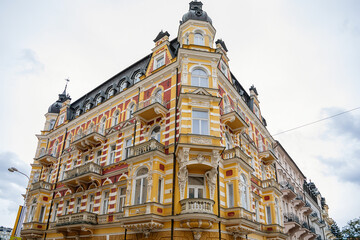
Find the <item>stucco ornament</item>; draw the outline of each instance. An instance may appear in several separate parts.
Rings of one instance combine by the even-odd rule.
[[[189,160],[189,148],[185,148],[180,151],[178,156],[179,164],[178,180],[179,184],[180,194],[180,200],[184,199],[184,197],[185,189],[188,177],[188,172],[187,167]]]
[[[151,201],[151,190],[153,183],[153,181],[152,172],[150,172],[147,179],[148,184],[147,187],[147,202]]]
[[[219,164],[221,158],[220,154],[218,150],[213,150],[213,156],[211,161],[211,165],[213,168],[217,168]]]
[[[212,199],[214,198],[214,194],[216,185],[217,175],[217,170],[216,168],[212,168],[212,169],[206,172],[205,175],[207,183],[209,187],[210,195],[210,199]]]

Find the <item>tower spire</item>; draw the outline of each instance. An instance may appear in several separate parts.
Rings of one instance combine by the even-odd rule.
[[[70,80],[69,77],[65,79],[66,83],[65,88],[63,94],[66,94],[67,86]]]

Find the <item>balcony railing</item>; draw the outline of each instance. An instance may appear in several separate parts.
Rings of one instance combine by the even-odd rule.
[[[52,190],[52,184],[48,182],[42,181],[37,181],[39,182],[32,183],[31,188],[30,190],[32,191],[40,189],[50,190],[48,191]]]
[[[245,120],[245,116],[243,112],[239,109],[237,108],[233,109],[231,106],[227,106],[223,109],[220,109],[221,114],[221,118],[220,116],[222,122],[227,125],[235,132],[240,131],[243,129],[248,127],[248,125]]]
[[[264,164],[268,165],[273,163],[277,158],[275,153],[271,146],[269,144],[267,147],[263,146],[259,147],[259,156],[262,160]]]
[[[180,201],[181,207],[181,213],[208,213],[213,214],[213,207],[215,202],[214,201],[210,199],[194,198],[193,199],[187,198],[189,199],[184,199]]]
[[[151,139],[151,140],[128,148],[128,156],[131,157],[138,156],[152,151],[156,150],[160,151],[164,153],[165,149],[165,146],[157,141],[156,139]]]
[[[250,157],[243,148],[236,146],[236,147],[229,149],[224,150],[223,155],[224,160],[234,159],[235,158],[239,158],[246,162],[249,165],[251,165],[250,161]]]
[[[62,216],[58,216],[56,227],[61,226],[77,224],[89,224],[93,225],[97,224],[97,215],[93,213],[87,212],[83,212],[81,213],[76,213]]]
[[[124,215],[124,212],[117,212],[119,213],[107,214],[99,215],[97,216],[98,222],[98,224],[103,224],[115,222],[118,222],[123,219]]]
[[[57,158],[59,157],[59,154],[55,153],[52,153],[51,149],[50,149],[48,154],[41,154],[38,158],[34,159],[37,160],[40,164],[44,166],[48,166],[52,164],[57,162]]]
[[[292,222],[296,222],[296,223],[300,224],[299,217],[293,213],[285,213],[284,216],[284,222],[287,223]]]
[[[262,188],[270,188],[272,187],[277,189],[280,190],[280,186],[278,182],[277,183],[275,179],[266,179],[268,180],[264,180],[260,183],[262,184]]]
[[[102,171],[102,170],[101,166],[92,162],[90,162],[86,164],[75,168],[71,170],[68,170],[65,174],[64,180],[66,180],[74,178],[82,175],[89,174],[89,173],[101,175]]]
[[[146,122],[161,116],[165,117],[168,110],[167,105],[169,104],[159,95],[154,95],[150,97],[150,98],[143,101],[139,102],[137,106],[137,110],[133,113],[134,116],[138,116],[138,117]]]
[[[78,133],[75,137],[75,141],[73,143],[72,141],[72,146],[76,147],[77,149],[82,150],[90,149],[97,146],[99,144],[104,141],[105,141],[105,136],[104,138],[105,132],[105,125],[93,125],[95,126],[90,126],[86,131]]]

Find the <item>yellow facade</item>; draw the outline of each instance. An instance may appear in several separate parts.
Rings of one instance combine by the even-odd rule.
[[[135,70],[124,80],[120,79],[119,83],[107,85],[111,79],[98,88],[106,90],[95,90],[72,104],[65,91],[59,112],[48,110],[44,129],[38,137],[39,141],[32,169],[27,202],[27,211],[22,237],[29,239],[58,239],[75,238],[101,240],[140,239],[284,239],[282,210],[275,204],[282,196],[276,178],[274,163],[277,159],[272,147],[275,142],[267,130],[265,121],[261,115],[256,89],[252,88],[247,94],[231,73],[225,45],[218,41],[214,47],[215,29],[209,19],[205,18],[199,2],[193,2],[186,19],[180,24],[177,38],[170,42],[168,34],[161,32],[157,38],[145,68],[137,72],[136,68],[144,59],[130,67]],[[90,96],[95,91],[100,91],[99,95]]]

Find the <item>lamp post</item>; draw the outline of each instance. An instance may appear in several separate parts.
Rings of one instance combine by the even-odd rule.
[[[24,219],[26,210],[26,203],[28,195],[28,191],[26,189],[26,194],[24,199],[24,203],[19,217],[17,225],[15,222],[15,226],[12,233],[12,236],[20,237],[20,231],[21,231]],[[23,175],[28,178],[29,182],[30,180],[29,176],[24,173],[20,171],[16,168],[15,167],[11,167],[7,169],[9,170],[7,171],[12,172],[17,172]]]

